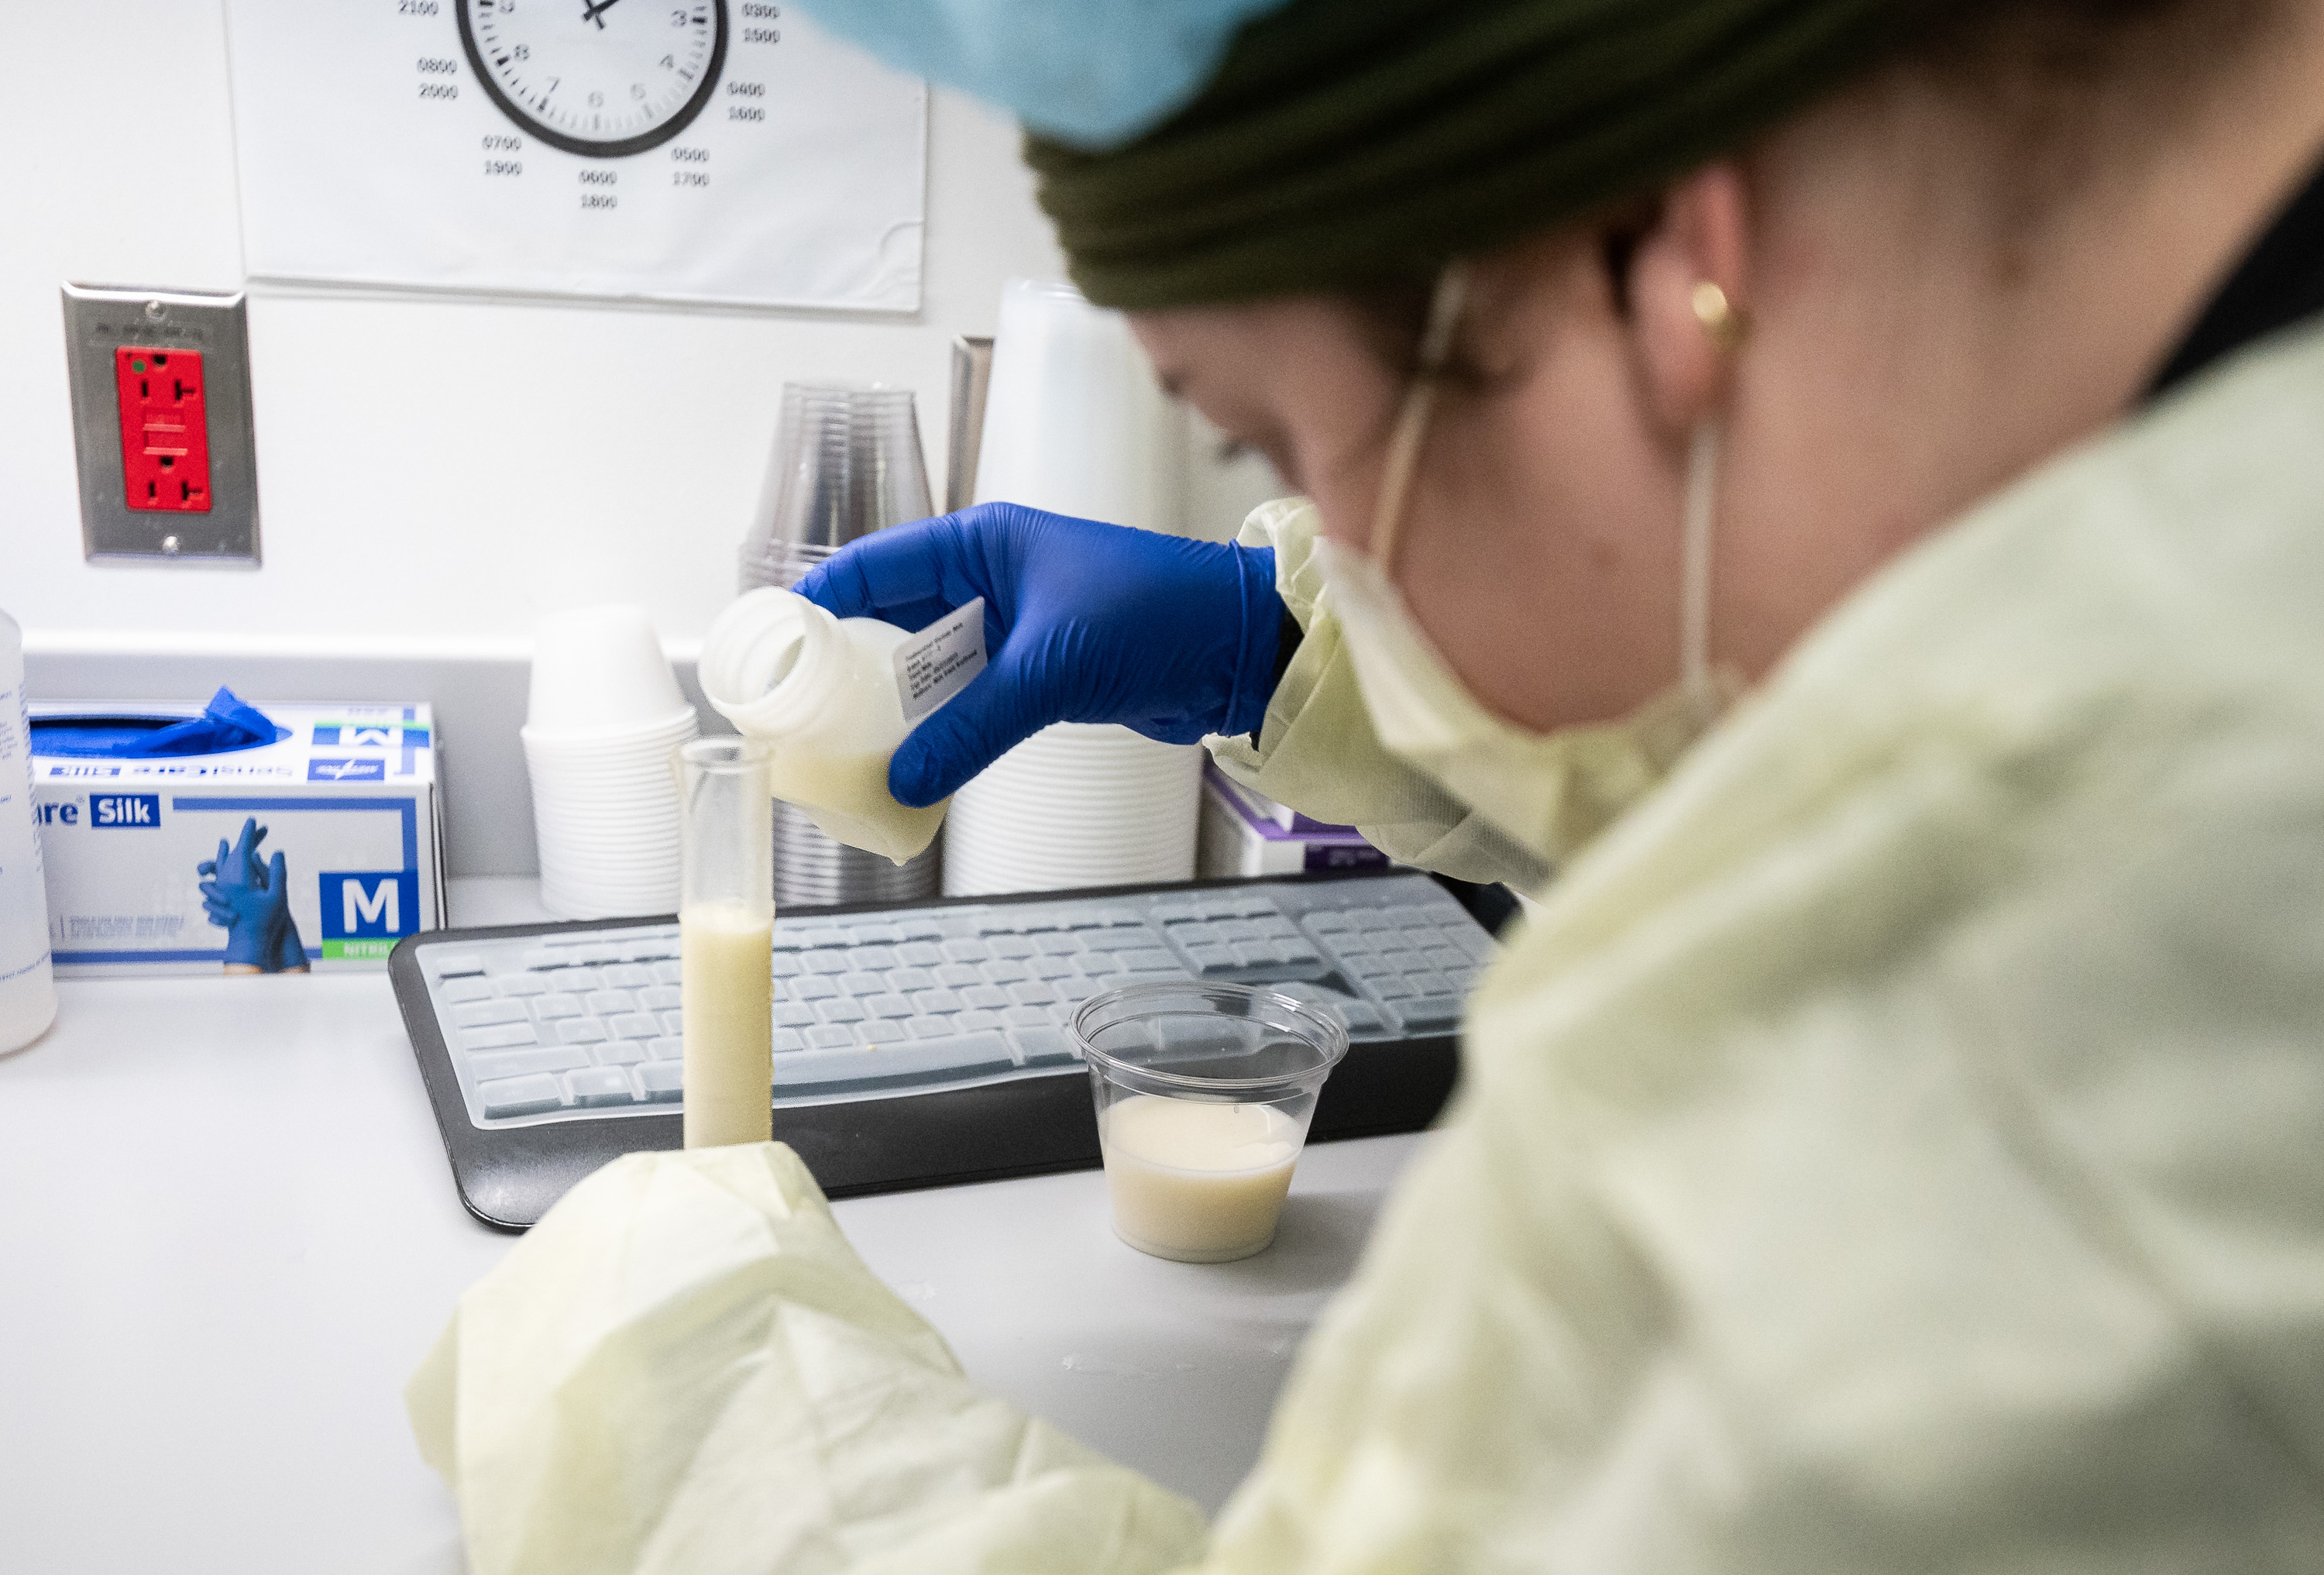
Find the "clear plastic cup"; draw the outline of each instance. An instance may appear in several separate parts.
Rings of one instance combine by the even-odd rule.
[[[1335,1017],[1260,986],[1182,981],[1135,984],[1093,996],[1074,1016],[1074,1031],[1090,1071],[1115,1231],[1128,1245],[1150,1255],[1186,1262],[1222,1262],[1253,1256],[1270,1246],[1321,1088],[1347,1047],[1346,1029]]]

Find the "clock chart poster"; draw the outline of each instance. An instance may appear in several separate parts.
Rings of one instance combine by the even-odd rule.
[[[342,284],[901,312],[919,306],[926,158],[926,87],[816,30],[791,7],[756,0],[226,0],[246,271],[255,278]]]

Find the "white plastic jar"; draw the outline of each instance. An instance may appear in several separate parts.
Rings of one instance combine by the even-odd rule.
[[[927,849],[943,823],[949,799],[923,808],[908,807],[892,797],[886,782],[890,758],[909,730],[895,667],[895,651],[912,635],[874,618],[843,619],[787,589],[770,587],[750,592],[721,612],[706,635],[697,672],[706,698],[742,733],[770,745],[772,794],[801,809],[834,840],[902,862]]]
[[[25,705],[21,632],[12,619],[0,612],[0,1054],[22,1048],[39,1037],[53,1021],[58,1008],[52,976],[43,871],[32,788],[31,741]]]

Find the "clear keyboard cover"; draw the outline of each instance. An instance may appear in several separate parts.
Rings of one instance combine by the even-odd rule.
[[[1081,1070],[1070,1016],[1091,995],[1125,982],[1189,978],[1265,983],[1340,1012],[1357,1043],[1451,1033],[1476,974],[1495,952],[1492,937],[1433,880],[1413,874],[1374,880],[1280,884],[778,918],[772,946],[776,1105],[851,1100]],[[421,944],[416,956],[473,1124],[488,1128],[673,1111],[682,1108],[678,930],[675,925]]]

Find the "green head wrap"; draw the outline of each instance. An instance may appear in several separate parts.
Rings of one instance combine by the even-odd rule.
[[[1117,151],[1095,153],[1030,138],[1026,152],[1078,284],[1093,302],[1134,309],[1379,286],[1426,278],[1452,258],[1490,247],[1684,174],[1844,79],[1933,6],[1932,0],[1300,0],[1243,30],[1203,97],[1156,131]]]

